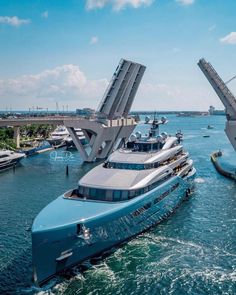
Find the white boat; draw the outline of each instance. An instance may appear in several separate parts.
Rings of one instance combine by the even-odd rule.
[[[56,146],[65,146],[69,147],[74,146],[73,140],[72,139],[66,127],[62,125],[59,125],[51,134],[51,135],[47,140],[51,145]],[[76,128],[75,131],[80,140],[83,145],[87,142],[85,137],[81,129],[80,128]]]
[[[17,165],[20,161],[21,160],[25,157],[25,154],[21,153],[17,153],[13,151],[9,150],[0,150],[0,171],[2,171],[10,168]]]
[[[51,134],[51,135],[47,140],[50,144],[54,146],[58,146],[58,145],[62,144],[69,135],[69,133],[66,127],[61,125],[60,124]]]
[[[75,127],[75,130],[76,134],[80,141],[82,145],[86,145],[88,143],[86,137],[84,135],[83,131],[79,128],[76,129]],[[65,140],[65,145],[66,143],[67,148],[75,147],[75,145],[71,136],[69,135],[68,135]]]

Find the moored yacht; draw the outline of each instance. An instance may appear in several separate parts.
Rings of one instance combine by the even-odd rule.
[[[80,141],[82,145],[86,145],[88,143],[85,136],[84,135],[83,131],[81,129],[77,128],[75,128],[75,130],[76,134]],[[71,136],[69,135],[68,135],[65,140],[65,145],[66,143],[67,148],[75,147],[75,145]]]
[[[47,140],[51,145],[56,146],[60,146],[65,145],[68,147],[74,146],[73,141],[66,127],[59,125],[51,134],[51,135]],[[82,145],[86,144],[86,139],[81,129],[77,128],[78,129],[75,129],[77,135],[81,141]]]
[[[66,127],[59,125],[61,126],[57,126],[57,127],[51,134],[51,135],[47,140],[51,145],[55,146],[60,145],[63,141],[64,143],[65,139],[69,136],[69,133]]]
[[[25,156],[25,154],[19,153],[13,152],[15,151],[7,150],[0,150],[0,171],[2,171],[10,168],[17,165]]]
[[[191,192],[193,188],[193,181],[196,171],[188,154],[180,143],[180,139],[175,136],[169,136],[165,133],[159,134],[159,125],[166,123],[166,119],[159,120],[153,119],[149,135],[143,136],[139,133],[133,134],[125,145],[111,154],[106,162],[98,165],[81,178],[77,188],[71,190],[56,199],[43,209],[35,219],[32,228],[32,244],[34,279],[37,283],[42,284],[54,275],[103,252],[123,242],[155,225],[172,213]]]

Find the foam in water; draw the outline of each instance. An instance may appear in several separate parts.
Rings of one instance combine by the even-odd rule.
[[[205,180],[204,179],[199,177],[200,178],[195,178],[194,182],[197,183],[205,183]]]

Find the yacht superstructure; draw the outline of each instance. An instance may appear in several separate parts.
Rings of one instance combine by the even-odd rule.
[[[75,265],[101,253],[110,248],[123,242],[155,225],[172,213],[193,189],[193,180],[196,171],[188,154],[180,143],[180,139],[175,136],[169,136],[165,133],[159,134],[159,125],[166,123],[166,118],[160,120],[154,120],[148,136],[142,136],[139,132],[130,136],[130,141],[110,155],[107,161],[97,166],[80,179],[78,187],[67,192],[52,202],[40,212],[34,221],[32,228],[32,244],[34,275],[35,282],[41,284],[57,273],[62,272]]]
[[[25,154],[19,153],[13,152],[15,151],[7,150],[0,150],[0,171],[2,171],[17,165],[20,161],[22,159],[25,157]]]

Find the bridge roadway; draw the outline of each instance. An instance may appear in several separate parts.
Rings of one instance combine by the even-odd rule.
[[[64,125],[64,122],[65,120],[76,121],[80,120],[82,118],[77,117],[61,116],[55,116],[51,117],[31,117],[25,118],[5,119],[0,119],[0,127],[5,127],[9,126],[18,127],[33,124],[41,124],[60,125]]]

